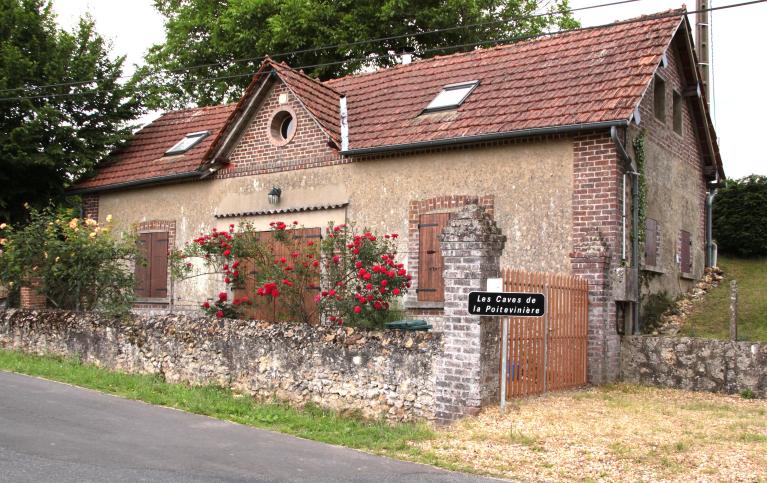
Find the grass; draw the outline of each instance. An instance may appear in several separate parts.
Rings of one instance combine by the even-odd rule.
[[[438,431],[436,438],[422,441],[418,445],[433,452],[437,459],[472,461],[475,471],[500,477],[533,481],[759,481],[767,479],[767,400],[746,400],[737,395],[732,396],[619,384],[581,390],[562,392],[514,401],[504,416],[493,408],[483,411],[478,417],[464,420],[450,429]]]
[[[191,386],[184,384],[170,384],[155,376],[118,373],[91,365],[82,364],[75,359],[50,356],[35,356],[12,351],[0,350],[0,369],[63,382],[153,404],[175,408],[202,415],[293,435],[304,438],[363,450],[378,454],[401,456],[411,454],[416,459],[420,456],[411,443],[434,437],[434,431],[424,424],[388,424],[383,421],[371,421],[352,416],[344,416],[308,404],[301,410],[279,403],[260,403],[251,398],[235,394],[229,389],[213,386]]]
[[[740,397],[618,384],[516,400],[509,404],[505,415],[500,415],[497,408],[488,408],[476,417],[466,419],[448,428],[435,428],[422,424],[390,424],[343,415],[311,406],[298,409],[279,403],[262,403],[219,387],[170,384],[155,376],[116,373],[69,358],[31,355],[0,349],[0,369],[42,377],[125,397],[319,441],[353,448],[401,459],[430,464],[448,469],[514,479],[572,481],[617,480],[714,480],[767,481],[767,401],[744,399]]]
[[[722,283],[708,294],[705,299],[688,318],[681,330],[680,335],[710,338],[725,339],[729,338],[729,311],[730,281],[734,279],[738,281],[738,336],[740,340],[767,341],[767,293],[764,289],[767,285],[767,258],[753,259],[741,259],[729,257],[719,257],[719,264],[726,276]]]

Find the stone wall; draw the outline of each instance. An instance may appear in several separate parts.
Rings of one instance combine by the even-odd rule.
[[[125,322],[111,320],[95,314],[60,311],[0,310],[0,347],[33,353],[77,356],[83,361],[116,370],[134,373],[161,374],[169,382],[222,385],[265,399],[276,397],[296,405],[311,402],[340,411],[358,411],[368,418],[384,417],[391,421],[434,419],[434,363],[442,355],[442,339],[439,333],[384,331],[363,331],[350,328],[319,327],[291,324],[268,324],[249,321],[219,320],[181,314],[137,315]]]
[[[767,397],[767,344],[750,342],[693,338],[685,337],[641,336],[625,336],[622,341],[621,360],[621,373],[623,381],[692,390],[733,393],[749,390],[759,397]]]

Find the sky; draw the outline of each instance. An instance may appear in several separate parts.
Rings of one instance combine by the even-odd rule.
[[[762,133],[761,115],[767,111],[767,94],[762,86],[767,74],[767,63],[761,61],[764,57],[762,32],[767,16],[767,3],[711,12],[713,87],[712,112],[726,173],[729,178],[738,178],[752,174],[767,175],[767,155],[760,142]],[[126,74],[130,74],[136,64],[141,65],[146,51],[151,45],[164,41],[163,17],[154,9],[152,0],[54,0],[53,5],[61,26],[70,30],[82,14],[89,13],[95,19],[97,31],[112,42],[114,55],[126,55]],[[680,3],[669,0],[639,0],[632,3],[575,12],[575,17],[586,27],[681,7]],[[610,2],[608,0],[570,0],[571,9]],[[712,0],[709,5],[713,7],[740,2],[742,0]],[[154,113],[141,120],[147,122],[158,115]],[[695,10],[695,5],[690,3],[687,10]],[[695,18],[691,16],[690,20],[694,31]]]

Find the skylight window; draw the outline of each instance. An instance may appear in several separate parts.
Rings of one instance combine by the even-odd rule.
[[[466,82],[448,85],[443,87],[439,94],[431,101],[424,111],[425,112],[453,109],[461,105],[469,95],[478,85],[479,81]]]
[[[167,155],[171,155],[184,153],[193,147],[210,134],[210,131],[202,131],[188,134],[171,148],[164,153]]]

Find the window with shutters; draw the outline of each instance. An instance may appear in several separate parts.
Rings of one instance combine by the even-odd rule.
[[[684,274],[692,274],[692,240],[690,232],[682,230],[680,232],[680,271]]]
[[[645,265],[649,267],[654,267],[657,265],[658,247],[658,224],[656,220],[651,218],[646,218],[645,225],[645,251],[644,255]]]
[[[156,299],[167,300],[169,294],[168,289],[168,263],[169,233],[165,231],[140,233],[138,238],[139,258],[136,263],[135,272],[136,285],[135,294],[138,299]]]
[[[439,302],[444,301],[443,260],[440,248],[440,242],[439,237],[443,229],[447,225],[450,214],[446,213],[420,214],[418,229],[419,236],[418,279],[418,286],[416,290],[418,301]]]

